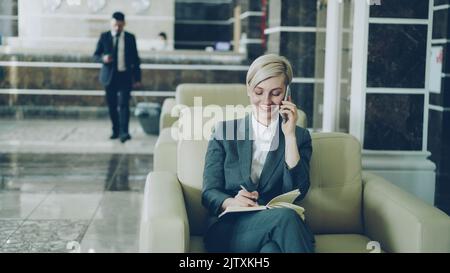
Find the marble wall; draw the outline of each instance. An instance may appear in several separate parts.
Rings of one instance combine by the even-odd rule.
[[[429,1],[419,0],[383,0],[380,5],[373,5],[370,10],[370,17],[375,18],[409,18],[424,19],[428,19],[429,5]]]
[[[406,25],[384,24],[370,24],[369,29],[369,40],[367,74],[367,87],[374,87],[414,88],[425,88],[425,68],[428,25]]]
[[[450,214],[450,117],[450,49],[449,45],[450,33],[450,9],[446,5],[450,4],[449,0],[435,0],[434,5],[439,8],[433,11],[433,19],[432,46],[443,46],[443,62],[442,71],[441,88],[439,93],[434,92],[430,93],[430,105],[428,121],[428,140],[427,147],[432,154],[430,159],[436,164],[436,192],[435,201],[437,206]]]
[[[0,89],[17,89],[69,90],[83,90],[89,92],[89,90],[102,90],[103,88],[98,81],[99,69],[83,68],[64,68],[20,67],[16,68],[4,67],[0,67]],[[143,69],[142,74],[142,80],[143,86],[141,90],[173,92],[178,84],[183,83],[244,83],[246,71],[206,70],[186,70],[174,68],[175,69]],[[47,95],[32,101],[16,101],[17,104],[42,105],[56,105],[51,101],[46,101]],[[72,105],[98,106],[97,101],[83,101],[82,95],[80,98],[68,97],[66,100],[71,102]],[[42,101],[42,103],[37,102]]]
[[[370,150],[390,150],[421,151],[425,149],[422,144],[424,127],[423,117],[425,109],[426,81],[426,66],[428,25],[413,21],[409,23],[395,23],[396,19],[428,19],[428,1],[420,0],[384,0],[380,6],[374,5],[370,7],[370,18],[378,19],[378,21],[369,21],[367,69],[367,86],[365,122],[364,148]],[[406,89],[423,89],[423,94],[417,94]],[[382,94],[376,92],[378,87],[389,91]],[[397,18],[390,21],[384,22],[382,18]]]
[[[33,67],[20,67],[14,68],[4,67],[0,67],[0,89],[7,89],[13,88],[24,89],[52,89],[75,90],[99,90],[103,89],[98,80],[99,69],[83,68]],[[185,70],[175,67],[172,69],[142,69],[142,82],[144,90],[163,91],[174,91],[179,83],[245,83],[245,71],[221,70],[210,69],[212,70],[193,70],[195,69]]]
[[[92,91],[98,92],[104,90],[98,80],[99,68],[88,67],[93,64],[92,56],[71,54],[65,55],[51,55],[23,54],[0,54],[0,85],[0,115],[15,116],[19,111],[21,116],[49,113],[50,116],[61,117],[72,115],[69,107],[78,107],[79,115],[90,109],[95,110],[93,116],[98,115],[95,111],[102,110],[105,104],[102,92],[93,95]],[[145,93],[133,97],[132,106],[139,102],[148,101],[162,103],[163,99],[172,96],[177,86],[182,83],[244,83],[247,68],[244,56],[230,53],[212,53],[207,55],[199,53],[176,51],[165,57],[158,55],[142,58],[142,88],[136,91]],[[203,66],[198,69],[185,69],[188,64]],[[153,91],[163,92],[156,96],[150,94],[146,96],[146,92]],[[16,89],[26,91],[26,94],[17,94],[12,91]],[[18,62],[22,66],[15,66],[13,62]],[[74,90],[78,94],[73,94]],[[164,96],[165,91],[168,95]]]
[[[367,114],[365,122],[364,138],[365,142],[364,148],[370,150],[394,150],[405,151],[422,150],[423,130],[424,95],[402,94],[366,94],[366,112]]]

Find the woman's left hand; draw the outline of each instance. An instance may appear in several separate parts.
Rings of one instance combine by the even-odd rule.
[[[288,101],[282,101],[282,103],[280,106],[280,113],[287,116],[287,121],[282,123],[282,130],[286,138],[287,137],[295,136],[295,130],[298,117],[297,110],[297,108],[295,104],[291,102],[290,96]]]

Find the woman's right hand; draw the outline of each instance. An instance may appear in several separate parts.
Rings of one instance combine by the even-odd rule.
[[[223,202],[222,207],[223,210],[230,206],[235,207],[237,206],[242,207],[251,207],[258,206],[258,204],[256,200],[259,198],[259,194],[257,191],[249,192],[244,190],[240,190],[237,195],[233,198],[228,198]]]

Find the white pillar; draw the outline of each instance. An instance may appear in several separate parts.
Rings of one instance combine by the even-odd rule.
[[[367,64],[368,36],[368,29],[369,7],[365,1],[354,0],[353,29],[352,54],[351,96],[349,130],[350,134],[354,136],[362,143],[364,138],[365,96],[366,86]]]
[[[324,92],[323,117],[322,127],[324,132],[332,132],[337,130],[338,124],[337,122],[339,117],[338,110],[340,95],[341,56],[342,40],[342,22],[341,18],[342,4],[340,0],[328,0],[327,9],[326,41],[325,54]]]

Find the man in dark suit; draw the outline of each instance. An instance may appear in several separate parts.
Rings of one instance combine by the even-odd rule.
[[[129,132],[129,101],[132,88],[137,88],[141,86],[141,79],[140,60],[137,49],[135,36],[128,32],[124,31],[125,21],[125,15],[120,12],[116,12],[112,15],[111,24],[111,30],[101,34],[94,55],[95,60],[103,64],[101,69],[99,78],[106,91],[106,99],[112,124],[112,134],[110,139],[120,138],[121,143],[131,139]]]

